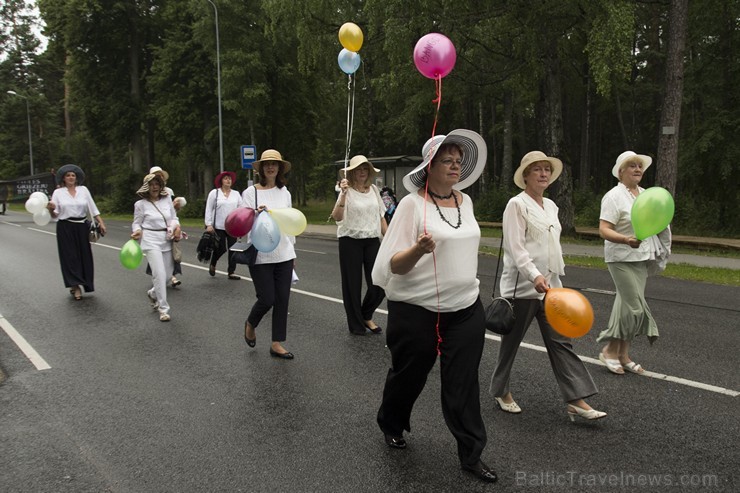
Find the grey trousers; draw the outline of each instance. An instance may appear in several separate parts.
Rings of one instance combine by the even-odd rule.
[[[515,326],[511,333],[502,337],[497,366],[494,372],[491,389],[494,396],[501,397],[509,393],[509,383],[512,367],[519,347],[533,319],[537,318],[542,336],[555,377],[559,385],[564,401],[568,402],[588,397],[599,392],[584,364],[573,350],[570,338],[561,335],[550,326],[545,317],[543,302],[538,299],[516,299],[514,305],[516,319]]]

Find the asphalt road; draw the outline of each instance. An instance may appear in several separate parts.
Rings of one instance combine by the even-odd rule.
[[[243,341],[243,322],[255,296],[251,280],[227,281],[222,260],[218,277],[210,278],[193,253],[200,231],[189,231],[182,287],[169,292],[173,322],[162,324],[147,303],[144,267],[128,272],[118,263],[118,249],[128,238],[128,224],[109,222],[110,233],[94,247],[97,290],[76,303],[61,283],[53,224],[39,228],[24,213],[0,217],[0,365],[8,377],[0,387],[0,492],[67,492],[356,491],[739,491],[739,405],[740,289],[660,278],[650,279],[647,295],[662,336],[652,347],[644,340],[636,341],[632,357],[650,371],[650,376],[614,376],[596,361],[599,347],[594,340],[607,321],[614,289],[607,271],[566,267],[565,286],[583,290],[595,309],[596,321],[592,332],[574,343],[601,391],[588,402],[610,415],[597,423],[569,423],[536,326],[532,326],[513,369],[512,390],[524,413],[512,416],[499,411],[487,389],[500,343],[489,336],[480,370],[483,413],[490,439],[483,458],[499,472],[497,485],[484,485],[458,470],[454,440],[444,425],[439,402],[439,372],[436,366],[414,410],[408,450],[389,450],[374,420],[390,358],[382,336],[351,337],[344,326],[335,240],[298,238],[298,282],[291,296],[287,348],[297,355],[292,362],[269,357],[269,315],[257,330],[257,348],[249,349]],[[479,268],[483,298],[491,291],[496,257],[480,256]],[[383,327],[387,318],[382,311],[375,319]],[[237,274],[249,275],[240,265]]]

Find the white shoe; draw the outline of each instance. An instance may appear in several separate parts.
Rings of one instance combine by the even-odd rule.
[[[170,315],[167,313],[161,313],[159,318],[161,322],[169,322],[171,319]]]
[[[608,414],[594,409],[586,410],[574,405],[568,405],[567,412],[569,417],[572,422],[575,421],[576,416],[583,419],[588,420],[595,420],[603,418]]]
[[[516,414],[522,412],[521,408],[518,405],[514,400],[510,403],[505,403],[502,398],[498,397],[494,397],[499,406],[501,410],[510,413]]]

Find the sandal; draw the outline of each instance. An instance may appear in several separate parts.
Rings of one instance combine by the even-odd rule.
[[[622,365],[624,370],[637,374],[643,374],[645,371],[641,366],[640,364],[637,364],[633,361],[630,362],[623,365]]]
[[[82,296],[80,287],[70,288],[70,292],[73,297],[76,301],[78,301],[82,300]]]
[[[600,352],[599,356],[599,360],[606,366],[609,371],[615,374],[622,375],[624,374],[624,370],[618,359],[609,359],[604,356],[603,352]]]

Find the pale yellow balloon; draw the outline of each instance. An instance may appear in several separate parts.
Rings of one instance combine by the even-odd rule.
[[[293,208],[282,208],[278,209],[271,209],[268,211],[282,232],[287,235],[296,236],[302,233],[306,229],[307,223],[306,217],[300,210]]]
[[[358,52],[362,46],[364,37],[361,29],[354,23],[349,22],[342,25],[339,31],[339,40],[343,47],[350,51]]]

